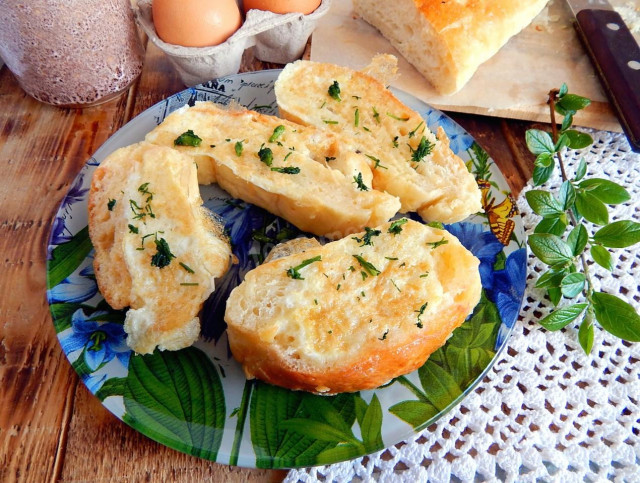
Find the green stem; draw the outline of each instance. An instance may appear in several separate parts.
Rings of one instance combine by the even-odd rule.
[[[408,389],[417,397],[422,401],[431,403],[430,402],[426,395],[416,386],[404,376],[399,377],[395,380]]]
[[[229,464],[231,466],[237,466],[240,448],[244,431],[244,427],[248,411],[250,397],[254,381],[246,380],[239,410],[237,414],[237,422],[235,430],[235,434],[230,457]]]

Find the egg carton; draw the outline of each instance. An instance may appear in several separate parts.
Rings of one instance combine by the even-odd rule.
[[[303,53],[308,39],[315,28],[319,19],[327,13],[332,0],[323,0],[315,11],[307,15],[298,13],[282,14],[258,10],[249,10],[241,27],[224,42],[216,46],[204,47],[185,47],[167,43],[159,38],[154,27],[151,8],[152,0],[139,0],[133,7],[138,23],[152,42],[166,54],[186,86],[193,86],[214,79],[239,72],[242,56],[245,50],[254,47],[255,57],[262,61],[283,64],[299,59]]]

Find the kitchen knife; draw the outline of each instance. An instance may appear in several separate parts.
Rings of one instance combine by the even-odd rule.
[[[595,67],[607,95],[633,150],[640,153],[640,48],[622,18],[606,0],[566,0],[575,16],[575,27]]]

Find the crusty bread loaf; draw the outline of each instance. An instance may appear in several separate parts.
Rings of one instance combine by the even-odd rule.
[[[94,268],[99,289],[107,302],[115,309],[130,307],[126,315],[124,328],[127,333],[127,344],[138,353],[151,353],[155,348],[173,350],[189,346],[198,338],[200,327],[197,315],[203,303],[214,290],[214,279],[223,275],[228,268],[231,252],[230,247],[220,228],[202,205],[197,182],[196,168],[191,158],[174,150],[142,142],[117,150],[105,159],[94,173],[89,196],[89,233],[95,249]]]
[[[461,159],[450,150],[448,139],[443,129],[438,129],[437,138],[427,127],[420,115],[402,103],[381,83],[368,74],[332,64],[303,61],[298,61],[285,67],[275,84],[276,99],[282,116],[297,123],[319,127],[341,135],[344,142],[353,145],[367,156],[373,173],[373,187],[400,197],[403,212],[416,211],[426,221],[454,222],[459,221],[481,210],[481,193],[474,178]],[[398,61],[392,55],[375,59],[379,69],[386,63]]]
[[[479,301],[481,288],[477,259],[448,232],[404,219],[377,228],[318,247],[306,247],[304,252],[274,259],[247,273],[244,281],[230,293],[225,316],[230,346],[234,357],[242,364],[248,378],[256,378],[287,388],[325,394],[356,391],[378,387],[393,378],[412,371],[424,364],[429,355],[443,344],[455,328],[461,324]]]
[[[403,56],[423,75],[430,81],[439,93],[445,95],[455,93],[465,85],[480,65],[490,58],[512,37],[528,25],[543,8],[549,0],[476,0],[454,1],[428,0],[353,0],[354,10],[365,20],[378,29]]]
[[[401,206],[397,198],[386,193],[371,189],[371,171],[363,155],[344,149],[338,137],[318,129],[300,126],[275,117],[240,108],[228,110],[209,102],[200,102],[172,113],[146,137],[147,141],[167,146],[174,146],[174,141],[180,134],[190,130],[202,140],[199,146],[175,146],[178,149],[193,156],[206,178],[200,178],[201,183],[214,181],[233,196],[254,204],[288,220],[302,230],[331,238],[339,238],[389,220]],[[261,159],[260,152],[269,151],[268,158]],[[292,172],[281,172],[289,168]]]

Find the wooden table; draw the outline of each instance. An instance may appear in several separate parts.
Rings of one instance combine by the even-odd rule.
[[[125,94],[103,105],[82,110],[62,109],[40,103],[25,95],[5,65],[0,72],[0,247],[2,263],[0,285],[0,481],[102,481],[106,480],[199,481],[279,481],[286,475],[286,471],[271,471],[230,467],[209,462],[172,450],[144,437],[111,415],[80,381],[65,356],[56,337],[46,299],[45,263],[47,241],[53,216],[76,175],[94,151],[125,123],[158,101],[185,88],[169,63],[153,44],[149,42],[143,74]],[[533,159],[524,145],[524,133],[531,123],[455,114],[454,118],[486,149],[499,166],[516,195],[531,176]],[[279,67],[254,61],[249,53],[243,61],[242,71]]]

